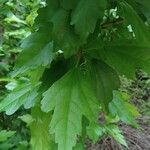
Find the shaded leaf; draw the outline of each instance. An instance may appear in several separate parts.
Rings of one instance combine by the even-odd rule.
[[[90,64],[90,74],[94,89],[95,93],[96,91],[97,99],[99,99],[104,109],[108,110],[107,109],[109,102],[112,101],[113,97],[113,93],[112,95],[113,90],[117,90],[118,89],[120,85],[120,81],[118,76],[116,72],[110,67],[108,65],[101,61],[96,60],[92,60]]]
[[[52,35],[55,42],[55,45],[58,51],[60,49],[64,51],[64,55],[66,58],[69,57],[77,52],[80,44],[79,38],[74,32],[71,28],[69,24],[69,12],[61,8],[55,13],[55,14],[52,18],[51,20],[53,24],[53,28]]]
[[[104,0],[80,0],[72,14],[71,25],[75,25],[75,29],[76,33],[80,35],[81,39],[85,40],[89,34],[94,32],[96,24],[98,19],[102,19],[104,14],[104,11],[106,7],[106,1]]]
[[[140,11],[141,9],[141,11],[147,19],[150,24],[150,10],[149,12],[150,8],[150,1],[146,0],[141,0],[143,1],[139,0],[136,0],[136,1],[139,5],[138,4]]]
[[[91,44],[88,48],[89,49],[88,52],[90,56],[98,59],[103,61],[114,69],[121,75],[125,75],[130,78],[133,78],[135,75],[135,70],[140,68],[150,73],[150,67],[149,69],[150,63],[150,44],[146,42],[136,40],[132,39],[134,40],[118,40],[110,42],[107,42],[106,46],[101,40],[98,40],[92,43]]]
[[[15,133],[15,131],[11,131],[1,130],[0,133],[0,142],[6,141],[8,139],[6,138],[12,137]]]
[[[150,31],[148,28],[141,19],[136,12],[129,4],[125,2],[121,2],[119,5],[119,15],[124,18],[124,25],[126,29],[128,27],[126,26],[131,26],[131,30],[133,30],[133,33],[135,37],[135,39],[142,40],[144,42],[146,42],[150,41],[149,35]],[[127,32],[126,30],[125,32]]]
[[[69,10],[74,8],[79,0],[61,0],[60,3],[63,8]]]
[[[37,18],[35,20],[35,26],[41,27],[49,24],[50,26],[52,16],[54,15],[59,7],[59,0],[47,0],[46,3],[47,1],[47,6],[43,8],[39,9]]]

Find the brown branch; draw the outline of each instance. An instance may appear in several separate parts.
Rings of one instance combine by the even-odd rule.
[[[125,19],[119,18],[117,19],[112,21],[106,22],[101,24],[101,28],[104,29],[106,29],[111,27],[115,25],[118,25],[123,24],[124,20]]]

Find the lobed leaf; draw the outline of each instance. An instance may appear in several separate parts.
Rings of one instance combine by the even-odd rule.
[[[122,94],[116,91],[114,91],[113,94],[113,99],[111,103],[109,105],[109,110],[111,114],[111,115],[115,116],[119,116],[120,120],[121,120],[126,123],[131,125],[135,125],[133,126],[137,127],[137,122],[136,124],[135,116],[136,118],[138,114],[139,115],[137,112],[137,111],[129,102],[125,101],[125,100]]]
[[[0,102],[0,112],[5,111],[7,115],[11,115],[17,111],[23,104],[25,108],[28,109],[34,106],[36,99],[37,95],[38,97],[37,88],[38,90],[37,86],[39,85],[35,85],[35,87],[31,87],[33,86],[29,83],[26,83],[19,85],[9,94],[8,94],[6,98]]]
[[[44,93],[44,97],[42,101],[42,110],[46,112],[48,112],[54,110],[54,112],[51,123],[50,124],[50,129],[51,133],[55,133],[55,140],[57,144],[58,142],[58,150],[70,150],[76,144],[77,136],[81,134],[81,127],[82,115],[86,116],[89,120],[90,122],[94,122],[98,116],[98,113],[99,107],[97,103],[96,98],[89,84],[90,83],[89,81],[83,73],[78,69],[74,69],[70,71],[59,80],[52,85],[49,89],[49,90]]]
[[[50,64],[54,57],[53,50],[53,42],[50,41],[50,32],[45,29],[43,30],[39,30],[38,32],[31,34],[27,39],[26,38],[22,44],[23,51],[21,53],[17,59],[14,72],[12,74],[13,78],[14,77],[18,75],[23,74],[31,70],[32,68],[32,70],[42,66],[46,66]]]

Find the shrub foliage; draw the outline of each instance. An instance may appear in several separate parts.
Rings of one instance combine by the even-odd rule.
[[[120,86],[119,75],[124,75],[131,79],[134,78],[134,73],[136,69],[142,69],[150,74],[150,32],[149,25],[150,17],[148,9],[150,2],[137,0],[129,1],[131,0],[46,0],[46,6],[38,9],[38,14],[32,27],[34,32],[24,40],[21,45],[22,51],[17,58],[14,69],[10,74],[16,86],[11,91],[0,103],[0,112],[5,111],[7,115],[11,115],[20,108],[30,109],[32,112],[21,117],[22,120],[26,122],[31,132],[31,146],[33,150],[52,150],[56,149],[61,150],[84,149],[84,142],[87,137],[96,142],[99,138],[105,134],[110,135],[120,143],[125,146],[127,145],[120,131],[115,123],[120,120],[132,125],[137,126],[135,119],[138,113],[135,107],[129,103],[129,99],[128,95],[117,91]],[[99,113],[103,113],[103,122],[99,121]],[[10,136],[10,134],[2,131],[6,136],[4,139]]]

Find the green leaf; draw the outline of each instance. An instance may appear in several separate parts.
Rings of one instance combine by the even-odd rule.
[[[124,24],[125,28],[130,25],[133,31],[134,35],[136,39],[144,41],[148,41],[148,40],[150,41],[149,35],[150,31],[148,28],[141,19],[136,12],[129,4],[125,2],[121,2],[119,5],[119,15],[124,18]],[[126,30],[125,32],[127,32]]]
[[[123,74],[129,77],[133,78],[134,74],[136,69],[142,69],[150,73],[150,67],[149,69],[150,63],[150,44],[142,41],[132,40],[125,40],[123,41],[117,41],[109,45],[109,47],[106,47],[105,51],[107,56],[106,55],[107,59],[106,61],[121,74]],[[146,64],[148,65],[145,65]]]
[[[104,132],[104,128],[100,126],[97,124],[90,124],[87,128],[87,135],[88,135],[91,140],[92,138],[92,140],[95,144],[100,138],[101,137],[103,136]]]
[[[125,140],[123,135],[122,134],[121,130],[119,130],[118,126],[114,125],[106,125],[105,127],[104,125],[105,131],[106,133],[111,136],[118,142],[126,147],[128,147],[128,146]]]
[[[94,89],[95,93],[96,91],[97,99],[99,99],[104,109],[108,110],[107,109],[109,102],[112,101],[113,97],[113,93],[112,95],[113,90],[117,90],[118,89],[120,85],[120,81],[118,76],[116,72],[110,67],[108,65],[101,61],[96,60],[92,60],[90,64],[90,74]]]
[[[31,146],[33,150],[53,150],[57,149],[53,147],[54,143],[52,146],[52,141],[50,140],[52,140],[49,133],[49,124],[51,119],[51,115],[52,114],[48,113],[47,114],[42,112],[39,107],[38,108],[37,106],[32,109],[32,117],[34,121],[28,126],[30,126],[31,136]]]
[[[46,112],[48,112],[54,110],[54,112],[51,123],[50,124],[50,129],[51,133],[55,133],[55,142],[58,143],[58,150],[71,150],[73,146],[75,146],[77,138],[78,137],[76,136],[81,134],[81,127],[82,115],[83,115],[88,118],[89,122],[94,122],[97,120],[99,107],[97,104],[97,101],[89,83],[90,83],[88,79],[85,74],[84,74],[78,69],[74,69],[70,71],[59,80],[52,85],[49,89],[49,90],[44,93],[44,98],[42,101],[42,110]]]
[[[113,99],[111,103],[109,105],[109,110],[112,116],[113,114],[114,118],[115,116],[119,116],[120,120],[121,120],[126,123],[134,126],[137,127],[137,124],[135,118],[137,115],[137,111],[135,114],[135,111],[129,109],[133,107],[132,106],[129,102],[125,101],[124,97],[123,97],[122,93],[115,91],[113,93]]]
[[[43,8],[39,9],[38,14],[38,16],[35,20],[35,26],[43,27],[41,26],[46,25],[47,25],[51,23],[51,19],[52,17],[56,12],[59,7],[59,0],[47,0],[47,6]]]
[[[60,3],[63,8],[69,10],[74,8],[79,0],[61,0]]]
[[[104,14],[104,11],[106,7],[106,1],[104,0],[80,0],[77,6],[73,12],[72,14],[71,25],[75,25],[75,30],[77,34],[79,34],[82,40],[85,40],[89,34],[94,32],[96,24],[98,19],[102,19]]]
[[[141,0],[143,1],[139,0],[136,0],[136,2],[140,5],[138,5],[140,10],[144,15],[147,19],[150,24],[150,10],[149,12],[150,8],[150,1],[146,0]]]
[[[135,1],[126,0],[127,4],[128,3],[136,10],[137,14],[139,14],[141,18],[145,21],[148,21],[150,24],[150,10],[149,12],[150,8],[150,1],[146,0],[141,0],[143,1],[139,0],[133,0]]]
[[[0,133],[0,142],[6,141],[8,139],[6,138],[12,137],[15,133],[15,131],[11,131],[1,130]]]
[[[53,29],[52,33],[55,39],[60,41],[61,40],[64,38],[64,35],[66,31],[68,21],[69,13],[69,12],[61,8],[54,14],[54,15],[51,20],[53,24]]]
[[[60,49],[64,51],[64,55],[66,58],[69,57],[78,51],[79,46],[80,42],[79,43],[79,38],[70,27],[69,22],[69,12],[61,8],[55,13],[55,14],[52,18],[51,20],[53,24],[53,26],[52,35],[55,42],[55,45],[58,51]]]
[[[84,143],[80,143],[82,142],[78,143],[77,143],[75,147],[74,146],[73,150],[85,150],[85,148]]]
[[[17,59],[14,72],[13,71],[12,76],[16,76],[20,74],[22,74],[26,72],[31,70],[32,69],[36,69],[37,67],[46,66],[50,64],[54,57],[53,50],[53,42],[50,42],[50,33],[48,29],[44,29],[32,34],[26,39],[24,41],[22,45],[23,50],[22,52]]]
[[[17,117],[20,119],[28,125],[31,125],[29,124],[33,123],[33,121],[35,121],[31,115],[29,114],[27,114],[25,115]]]
[[[90,56],[98,59],[103,61],[114,69],[121,75],[125,75],[130,78],[133,78],[135,75],[135,70],[138,69],[142,69],[149,73],[150,73],[150,44],[146,42],[136,40],[127,40],[123,39],[125,40],[117,40],[110,42],[105,43],[106,45],[100,40],[98,40],[92,43],[91,44],[88,48],[88,52]]]
[[[97,124],[90,124],[90,125],[87,129],[87,133],[90,138],[91,139],[96,143],[100,138],[101,137],[104,135],[108,135],[112,137],[118,142],[123,145],[127,147],[127,144],[122,133],[119,129],[118,126],[117,126],[113,124],[105,123],[107,124],[105,124],[101,126]]]
[[[113,124],[107,124],[109,123],[105,124],[101,126],[97,124],[90,124],[90,125],[87,129],[87,133],[90,138],[91,139],[92,139],[95,144],[103,135],[108,135],[112,137],[118,142],[123,145],[127,147],[127,144],[122,133],[119,129],[118,126],[117,126]]]
[[[119,38],[115,36],[113,36],[112,41],[103,41],[100,37],[95,40],[90,40],[87,46],[87,50],[90,56],[99,59],[103,61],[117,71],[120,75],[125,75],[130,78],[133,78],[135,74],[135,70],[138,69],[142,69],[147,72],[150,73],[150,39],[149,37],[150,31],[148,28],[142,21],[130,5],[126,4],[128,3],[120,3],[121,14],[120,15],[125,18],[124,19],[124,29],[123,31],[118,28],[117,32],[123,32],[123,34],[129,33],[127,37]],[[127,30],[127,26],[128,26],[131,25],[132,33],[133,34],[131,37],[131,33]]]
[[[29,83],[24,83],[19,85],[11,92],[11,93],[7,95],[7,96],[4,100],[0,102],[0,112],[5,111],[7,115],[11,115],[17,111],[20,107],[20,106],[24,105],[25,108],[28,109],[30,108],[35,104],[36,98],[38,95],[37,91],[38,87],[38,85],[34,85],[34,87]]]

